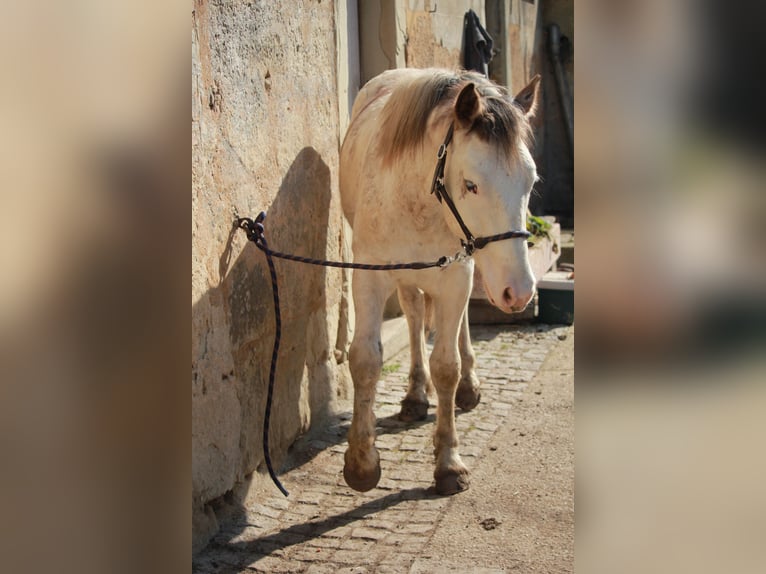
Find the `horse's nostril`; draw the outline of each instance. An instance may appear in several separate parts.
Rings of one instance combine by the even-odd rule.
[[[509,286],[503,291],[503,301],[507,306],[512,307],[515,301],[515,298],[512,290]]]

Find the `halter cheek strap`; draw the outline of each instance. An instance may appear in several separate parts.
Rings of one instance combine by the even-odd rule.
[[[447,155],[447,149],[452,140],[454,132],[454,122],[449,128],[444,141],[440,146],[437,155],[437,161],[432,184],[431,193],[436,195],[440,203],[442,199],[453,215],[465,236],[461,242],[466,254],[470,256],[477,249],[481,249],[491,242],[514,238],[528,238],[532,235],[528,231],[514,230],[495,235],[475,238],[463,220],[451,197],[447,192],[444,175]]]

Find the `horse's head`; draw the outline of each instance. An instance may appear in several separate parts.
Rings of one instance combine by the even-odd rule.
[[[446,187],[465,223],[475,237],[495,235],[510,230],[525,230],[528,202],[532,187],[537,179],[536,167],[529,149],[530,120],[535,112],[540,77],[538,75],[512,99],[491,83],[467,83],[460,91],[454,103],[454,137],[445,171]],[[473,254],[483,279],[485,290],[491,302],[505,312],[520,311],[530,302],[535,292],[535,278],[529,263],[527,242],[520,237],[490,243]],[[452,215],[447,214],[448,224],[459,237],[463,235]]]

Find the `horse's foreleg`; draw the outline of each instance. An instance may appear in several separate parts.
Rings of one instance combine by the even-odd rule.
[[[431,385],[430,374],[425,358],[424,316],[425,308],[423,294],[415,287],[406,287],[400,286],[398,290],[399,300],[408,322],[411,360],[409,375],[408,391],[401,404],[399,419],[408,422],[426,419],[428,407],[428,389]]]
[[[375,487],[380,479],[381,472],[379,455],[374,445],[376,420],[374,412],[375,386],[380,376],[382,365],[382,349],[380,335],[383,307],[391,286],[389,280],[385,275],[368,271],[355,271],[352,284],[356,314],[354,338],[349,351],[350,369],[354,386],[354,408],[352,422],[348,435],[348,448],[345,454],[344,477],[347,484],[357,491],[366,491]]]
[[[455,405],[455,395],[460,375],[460,356],[458,346],[458,333],[465,305],[456,304],[454,298],[441,297],[436,301],[436,332],[433,351],[430,358],[431,373],[438,397],[437,422],[434,438],[436,465],[434,473],[436,491],[441,494],[452,494],[467,489],[469,484],[468,472],[458,453],[458,440],[455,425],[454,409]]]
[[[469,411],[476,407],[479,402],[481,397],[480,388],[480,382],[477,377],[474,370],[475,360],[475,355],[471,343],[467,307],[461,321],[459,336],[459,349],[461,360],[461,375],[456,394],[456,405],[465,411]]]

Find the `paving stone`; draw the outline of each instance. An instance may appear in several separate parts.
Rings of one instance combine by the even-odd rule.
[[[353,530],[351,534],[352,538],[357,538],[376,541],[381,540],[386,537],[387,533],[385,530],[378,528],[379,529],[364,527],[360,527]]]
[[[248,514],[246,526],[256,528],[263,532],[276,528],[280,525],[280,521],[276,519],[261,515],[253,514]]]
[[[369,520],[365,520],[364,525],[369,528],[374,529],[379,529],[385,532],[389,532],[395,529],[398,523],[388,519],[383,519],[379,517],[374,518]]]
[[[357,551],[359,550],[339,550],[333,555],[333,560],[341,564],[358,566],[370,562],[370,558],[371,558],[365,550]]]
[[[259,516],[266,516],[272,518],[278,518],[282,514],[282,510],[269,507],[261,504],[254,503],[248,505],[247,508],[248,513]]]
[[[372,540],[357,538],[348,538],[343,541],[340,547],[340,550],[351,550],[356,551],[360,556],[366,553],[371,550],[372,546],[374,545],[374,541]]]
[[[417,523],[404,524],[399,531],[406,534],[425,534],[433,531],[436,525],[429,523],[421,524]]]
[[[339,526],[335,528],[328,529],[327,531],[323,533],[323,536],[333,538],[338,538],[342,539],[350,535],[351,527],[346,525],[344,526]]]
[[[416,559],[416,555],[402,552],[391,552],[387,557],[382,560],[378,566],[378,573],[395,573],[400,574],[403,572],[407,572]]]
[[[446,568],[440,564],[438,560],[429,560],[422,557],[418,557],[409,570],[409,574],[432,574],[437,571],[440,574],[506,574],[507,571],[503,569],[476,567],[468,568],[454,568],[452,567]]]
[[[394,435],[380,434],[376,440],[376,447],[379,449],[385,448],[394,449],[398,447],[402,440],[402,439]]]
[[[425,523],[432,524],[438,521],[440,514],[437,510],[417,510],[409,513],[409,520],[413,523]]]
[[[289,507],[289,500],[284,497],[278,498],[272,497],[265,501],[264,500],[264,505],[271,508],[279,511],[283,511]]]
[[[381,461],[394,462],[400,462],[403,458],[405,456],[404,453],[397,451],[379,450],[379,454]]]
[[[337,570],[337,574],[371,574],[376,571],[371,567],[364,567],[356,566],[354,567],[342,567]]]
[[[319,561],[325,561],[330,559],[334,553],[335,549],[330,549],[318,547],[314,547],[305,545],[291,549],[287,556],[292,560],[297,560],[303,562],[315,563]]]
[[[281,520],[289,522],[304,522],[307,520],[313,519],[319,516],[319,509],[318,505],[308,504],[297,502],[291,506],[289,511],[287,511],[282,515]]]
[[[307,567],[304,574],[337,574],[341,566],[331,563],[314,563]]]
[[[319,491],[305,491],[300,493],[296,496],[296,500],[301,503],[305,504],[318,505],[326,495],[326,493]]]
[[[428,463],[433,461],[433,455],[431,452],[427,452],[420,451],[406,454],[405,462],[409,463],[424,464]]]
[[[305,565],[300,562],[274,556],[261,556],[243,565],[250,571],[272,574],[299,573],[305,571]]]
[[[301,544],[307,540],[307,536],[299,534],[291,530],[292,531],[282,531],[272,535],[274,542],[283,548],[289,546]]]

